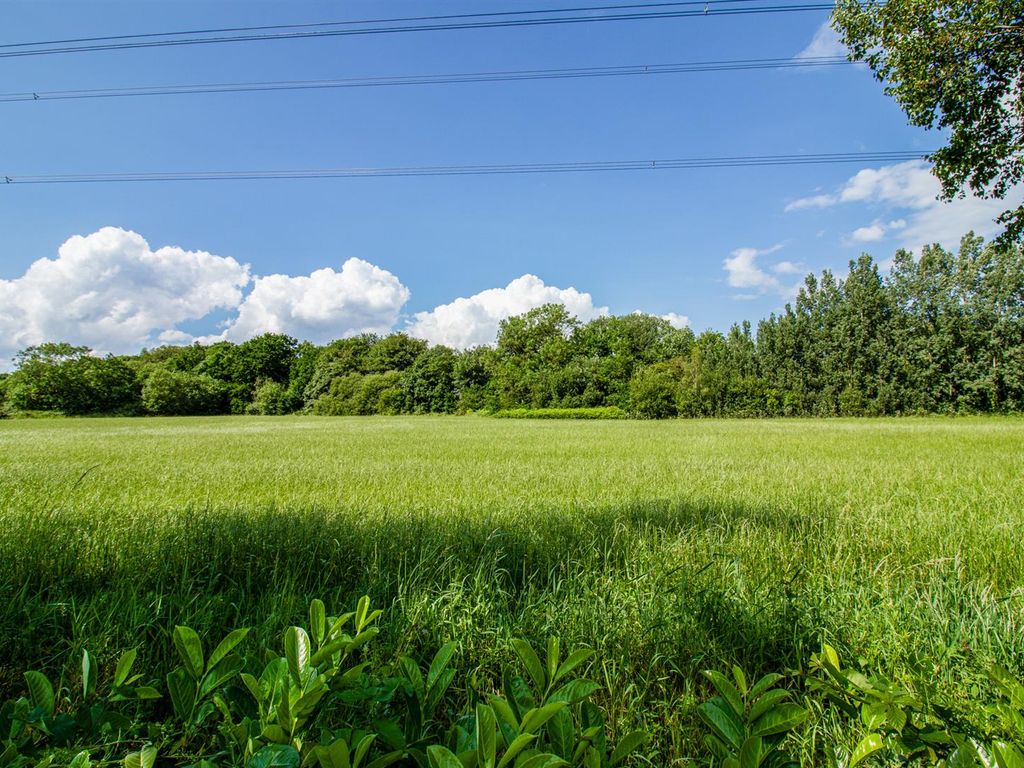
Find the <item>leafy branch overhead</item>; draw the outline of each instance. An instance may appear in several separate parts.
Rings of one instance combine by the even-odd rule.
[[[871,0],[839,0],[832,19],[852,59],[866,63],[915,126],[948,130],[948,142],[931,156],[946,199],[965,195],[968,190],[981,197],[1004,199],[1024,177],[1024,6],[1017,0],[892,0],[882,3]],[[1024,237],[1024,204],[1005,211],[997,220],[1006,228],[1002,238],[1007,242]]]

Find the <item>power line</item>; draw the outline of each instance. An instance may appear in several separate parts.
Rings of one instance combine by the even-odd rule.
[[[410,166],[367,168],[326,168],[295,170],[195,171],[158,173],[63,174],[59,175],[8,175],[0,177],[0,181],[7,185],[28,184],[111,183],[140,182],[245,180],[300,179],[372,177],[460,176],[657,170],[741,167],[785,166],[877,162],[897,162],[925,158],[921,152],[896,151],[892,152],[872,152],[681,158],[660,160],[591,161],[581,162],[488,165]]]
[[[96,38],[97,42],[72,43],[41,47],[50,43],[17,43],[0,46],[0,58],[192,45],[288,39],[299,39],[395,33],[538,26],[634,20],[643,20],[784,13],[831,10],[832,3],[812,3],[747,7],[712,7],[710,0],[700,9],[627,12],[598,15],[564,15],[539,18],[489,18],[485,20],[442,20],[476,17],[481,15],[438,17],[411,17],[416,23],[392,23],[388,20],[369,21],[327,22],[311,25],[317,28],[275,32],[269,31],[252,34],[217,34],[205,37],[176,37],[172,39],[142,39],[157,37],[166,38],[190,33],[174,32],[104,38]],[[354,29],[324,28],[344,24],[375,24],[379,25]],[[486,16],[505,16],[517,12],[504,12]],[[683,2],[657,5],[684,5]],[[691,0],[686,5],[702,5]],[[636,7],[652,7],[654,3]],[[739,3],[747,0],[732,0]]]
[[[0,93],[0,102],[40,101],[166,95],[373,87],[521,81],[711,72],[798,68],[844,65],[851,64],[845,57],[819,57],[705,61],[665,64],[530,70],[361,78],[165,85],[99,89]]]
[[[297,23],[273,25],[243,26],[115,35],[0,44],[0,49],[21,47],[164,37],[205,34],[345,26],[363,24],[442,20],[511,16],[524,16],[561,13],[690,6],[713,6],[756,2],[760,0],[680,0],[672,2],[638,3],[595,6],[583,6],[541,9],[401,17],[390,18]]]

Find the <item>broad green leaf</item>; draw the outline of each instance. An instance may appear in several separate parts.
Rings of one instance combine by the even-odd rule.
[[[1019,681],[1007,670],[1003,667],[998,665],[994,665],[989,672],[990,677],[996,684],[1013,705],[1019,709],[1024,709],[1024,685]]]
[[[351,768],[351,763],[349,750],[347,742],[343,739],[338,739],[331,744],[332,745],[319,747],[320,753],[319,761],[324,768]]]
[[[744,705],[741,696],[736,688],[724,675],[714,670],[708,670],[703,673],[712,683],[718,692],[733,710],[737,717],[742,718],[744,714]]]
[[[744,736],[744,730],[741,722],[732,711],[728,703],[722,697],[716,697],[698,706],[697,711],[699,716],[731,749],[738,750],[742,743]]]
[[[862,705],[860,710],[862,723],[869,731],[875,731],[881,727],[887,720],[888,708],[886,704],[868,704],[866,703]]]
[[[456,642],[448,642],[441,647],[437,652],[434,657],[428,671],[426,683],[427,687],[432,687],[439,676],[447,666],[457,646]]]
[[[971,744],[961,740],[959,746],[948,757],[945,762],[944,768],[984,768],[985,764],[981,762],[977,749]]]
[[[557,669],[551,680],[552,684],[556,683],[570,673],[577,667],[589,659],[594,655],[594,651],[590,649],[577,649],[571,653]]]
[[[808,716],[807,710],[797,704],[785,703],[777,706],[760,717],[752,726],[750,730],[751,735],[755,735],[763,737],[787,732],[805,721]]]
[[[782,675],[777,673],[769,673],[760,678],[753,686],[750,691],[750,698],[753,700],[759,697],[784,678]]]
[[[533,681],[538,691],[542,693],[546,688],[546,676],[542,665],[534,649],[526,640],[520,639],[512,639],[512,645],[514,650],[526,669],[527,672]]]
[[[477,703],[475,712],[476,716],[476,736],[478,765],[482,768],[494,768],[497,751],[497,724],[494,710],[489,706]]]
[[[396,750],[379,757],[375,759],[366,765],[365,768],[384,768],[404,758],[405,754],[405,750]]]
[[[116,666],[113,683],[115,687],[120,687],[125,683],[129,676],[132,667],[137,657],[137,649],[133,648],[123,653],[120,658]]]
[[[367,617],[369,612],[370,601],[368,596],[364,596],[359,599],[355,613],[355,628],[357,633],[362,631],[367,621]]]
[[[178,718],[184,720],[190,720],[195,702],[196,685],[188,671],[183,667],[178,667],[166,676],[167,687],[174,711]]]
[[[212,653],[206,663],[207,669],[212,669],[236,647],[240,643],[244,640],[250,630],[246,628],[237,629],[228,634],[218,645]]]
[[[637,730],[628,734],[621,739],[615,747],[610,759],[609,766],[615,766],[630,754],[645,744],[650,740],[650,734],[645,731]]]
[[[536,738],[535,734],[524,733],[515,738],[510,744],[499,762],[497,768],[504,768],[515,759],[517,755],[531,743]]]
[[[353,768],[357,768],[362,762],[376,738],[376,734],[368,734],[361,739],[356,745],[352,758],[352,764]]]
[[[353,638],[349,646],[346,650],[350,652],[369,642],[378,635],[380,631],[378,627],[369,627],[358,634]]]
[[[424,704],[424,708],[427,713],[432,713],[451,684],[455,675],[455,671],[451,669],[447,669],[442,672],[429,689]]]
[[[503,740],[505,744],[510,744],[519,734],[519,722],[514,712],[508,702],[500,697],[492,695],[489,699],[489,703],[495,713]]]
[[[741,696],[745,697],[747,693],[747,682],[745,674],[741,668],[736,665],[732,665],[732,671],[736,686]]]
[[[598,684],[585,679],[575,679],[569,681],[554,692],[548,699],[549,702],[560,701],[565,701],[571,704],[575,704],[587,698],[600,689]]]
[[[417,662],[411,658],[403,655],[399,660],[401,670],[412,685],[414,693],[418,699],[423,700],[426,694],[424,681]]]
[[[88,700],[96,691],[98,676],[98,669],[91,655],[87,650],[83,650],[81,667],[82,675],[83,697]]]
[[[27,671],[24,675],[29,692],[32,705],[51,718],[54,714],[55,708],[55,695],[52,685],[46,676],[36,671]]]
[[[847,768],[853,768],[870,756],[884,748],[884,743],[881,736],[876,733],[869,733],[859,742],[851,754]]]
[[[76,754],[70,763],[68,768],[91,768],[92,764],[90,753],[84,750]]]
[[[308,690],[295,702],[291,714],[293,718],[304,719],[311,716],[317,705],[322,698],[328,691],[327,685],[318,680],[319,684]]]
[[[559,768],[570,765],[567,761],[556,755],[549,753],[540,753],[531,756],[523,760],[517,761],[516,768]]]
[[[827,644],[824,644],[822,650],[821,655],[823,659],[833,666],[837,670],[841,670],[841,666],[839,657],[835,649],[831,646]]]
[[[571,714],[567,708],[559,711],[547,722],[547,734],[554,752],[561,757],[570,760],[575,746],[575,729]]]
[[[324,603],[319,599],[315,599],[311,601],[309,610],[310,630],[314,641],[318,648],[322,645],[325,639],[327,629],[326,624],[326,611]]]
[[[759,768],[761,760],[762,748],[762,740],[759,736],[753,735],[744,741],[738,756],[739,768]]]
[[[547,649],[547,656],[546,660],[547,664],[547,678],[553,686],[560,660],[560,642],[558,636],[552,636],[548,638]]]
[[[276,744],[285,745],[290,741],[288,734],[280,725],[274,724],[270,724],[263,728],[260,734],[260,738],[264,741]]]
[[[705,734],[704,741],[708,747],[710,752],[722,763],[732,755],[733,750],[729,747],[719,738],[712,734]]]
[[[789,692],[783,689],[773,689],[756,700],[750,710],[748,721],[753,722],[784,700],[788,698]]]
[[[131,753],[125,757],[123,761],[125,768],[151,768],[155,765],[158,754],[157,748],[152,746],[148,746],[139,751]]]
[[[259,682],[250,674],[244,673],[240,676],[242,681],[257,703],[261,706],[266,696]]]
[[[532,709],[524,714],[520,726],[521,733],[535,733],[552,717],[559,711],[565,708],[568,704],[562,701],[548,703],[541,707]]]
[[[254,754],[247,764],[247,768],[300,768],[300,755],[292,746],[283,744],[273,744],[264,747]]]
[[[304,629],[294,626],[286,630],[284,641],[285,653],[290,674],[297,683],[301,684],[304,675],[309,667],[311,654],[310,641],[308,636]]]
[[[1014,745],[1010,743],[1002,741],[996,741],[991,744],[991,750],[996,761],[998,768],[1024,768],[1024,754]]]
[[[608,751],[607,746],[605,722],[603,712],[592,701],[584,701],[580,706],[580,711],[582,727],[589,736],[594,747],[600,754],[602,761]]]
[[[330,623],[330,628],[327,633],[327,638],[333,638],[340,633],[342,628],[355,616],[355,612],[349,612],[333,620],[332,623],[329,618],[327,623]]]
[[[199,698],[203,698],[212,691],[224,685],[242,670],[244,666],[243,660],[236,654],[232,654],[222,659],[215,667],[211,662],[210,668],[204,677],[199,689]]]
[[[193,680],[198,681],[204,672],[204,655],[201,641],[197,633],[192,629],[186,626],[176,626],[172,634],[173,643],[183,661],[184,667]]]
[[[439,745],[433,745],[427,748],[427,752],[430,768],[464,768],[456,755],[446,748]]]

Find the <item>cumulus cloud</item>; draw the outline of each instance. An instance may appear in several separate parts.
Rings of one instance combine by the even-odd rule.
[[[890,215],[899,212],[906,215],[886,222],[877,218],[871,223],[855,229],[847,239],[856,243],[878,242],[899,231],[899,246],[914,249],[926,243],[937,242],[947,247],[954,246],[965,233],[972,231],[987,238],[1001,230],[994,220],[1005,208],[1019,205],[1024,198],[1024,185],[1020,185],[1009,193],[1005,200],[987,200],[969,196],[946,202],[939,199],[941,186],[925,162],[916,160],[877,168],[862,169],[832,193],[817,194],[790,202],[784,209],[788,212],[816,208],[827,208],[844,204],[862,204],[882,209]]]
[[[145,239],[135,232],[107,226],[90,235],[70,237],[58,250],[57,257],[37,259],[18,279],[0,281],[0,357],[7,357],[23,347],[47,341],[62,340],[83,344],[105,352],[133,352],[146,345],[183,335],[175,326],[186,321],[200,319],[214,311],[237,306],[242,297],[242,290],[250,281],[249,266],[230,258],[166,245],[153,251]]]
[[[319,269],[306,276],[270,275],[255,278],[253,288],[238,308],[238,313],[218,338],[241,341],[266,332],[284,333],[319,343],[361,333],[386,333],[391,330],[410,295],[409,289],[392,273],[361,259],[349,257],[338,272],[332,268]]]
[[[800,59],[806,59],[826,57],[847,56],[847,50],[840,40],[839,36],[832,28],[830,22],[827,18],[818,28],[809,44],[793,58]]]
[[[870,225],[858,228],[851,234],[850,239],[854,242],[860,243],[875,242],[884,239],[889,232],[900,230],[906,228],[906,223],[904,219],[899,219],[886,223],[876,220]]]
[[[799,267],[789,261],[781,261],[769,266],[767,270],[758,263],[759,258],[779,251],[783,246],[779,244],[770,248],[760,249],[745,247],[734,250],[729,257],[723,260],[723,267],[727,273],[726,282],[732,288],[745,289],[743,293],[734,294],[734,298],[745,300],[757,298],[768,293],[777,293],[783,297],[790,297],[796,288],[782,282],[776,275],[792,274],[799,271]]]
[[[525,274],[502,288],[488,289],[469,297],[462,297],[428,311],[416,313],[405,329],[409,334],[436,344],[441,344],[459,349],[491,344],[496,340],[500,322],[505,318],[523,313],[547,303],[561,303],[571,315],[584,322],[608,314],[608,307],[595,307],[591,295],[570,287],[564,289],[547,285],[537,275]]]
[[[659,316],[677,329],[682,329],[690,326],[690,320],[688,316],[678,314],[674,312],[670,312]]]

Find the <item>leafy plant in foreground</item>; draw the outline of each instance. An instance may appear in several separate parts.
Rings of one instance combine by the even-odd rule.
[[[503,695],[491,694],[486,703],[477,704],[474,713],[455,726],[449,744],[427,747],[429,768],[504,768],[512,764],[518,768],[555,768],[559,766],[582,766],[586,768],[610,768],[647,742],[650,735],[643,731],[629,733],[616,745],[609,744],[602,711],[589,699],[600,687],[594,682],[569,675],[595,654],[591,649],[577,649],[562,660],[559,639],[549,638],[544,662],[527,640],[512,640],[513,648],[524,668],[526,678],[506,671],[503,681]]]
[[[987,706],[986,711],[1001,733],[994,738],[984,733],[987,723],[981,727],[961,722],[938,693],[923,699],[909,689],[878,675],[868,676],[856,670],[842,669],[838,653],[826,644],[812,662],[818,676],[810,680],[811,689],[822,693],[826,699],[852,718],[857,718],[867,731],[842,764],[846,768],[852,768],[877,753],[896,757],[903,763],[917,763],[945,768],[1024,768],[1024,686],[1005,669],[997,666],[990,671],[990,676],[1001,696],[999,700]]]
[[[6,701],[0,708],[0,768],[12,768],[25,765],[48,765],[65,751],[69,751],[68,764],[80,768],[91,764],[88,751],[82,752],[81,745],[110,743],[133,735],[139,731],[131,704],[159,698],[161,694],[150,684],[140,684],[144,675],[131,673],[138,653],[134,648],[121,655],[109,684],[101,690],[98,684],[98,671],[95,661],[88,651],[83,652],[81,667],[82,686],[78,693],[54,686],[48,677],[37,671],[27,671],[24,676],[29,696]]]
[[[748,688],[746,676],[738,666],[732,666],[733,681],[718,671],[705,671],[718,695],[698,706],[698,715],[711,731],[705,738],[706,744],[724,768],[786,768],[800,765],[781,749],[781,744],[789,733],[807,719],[808,712],[804,707],[789,701],[789,691],[775,686],[784,678],[778,673],[768,673]]]

